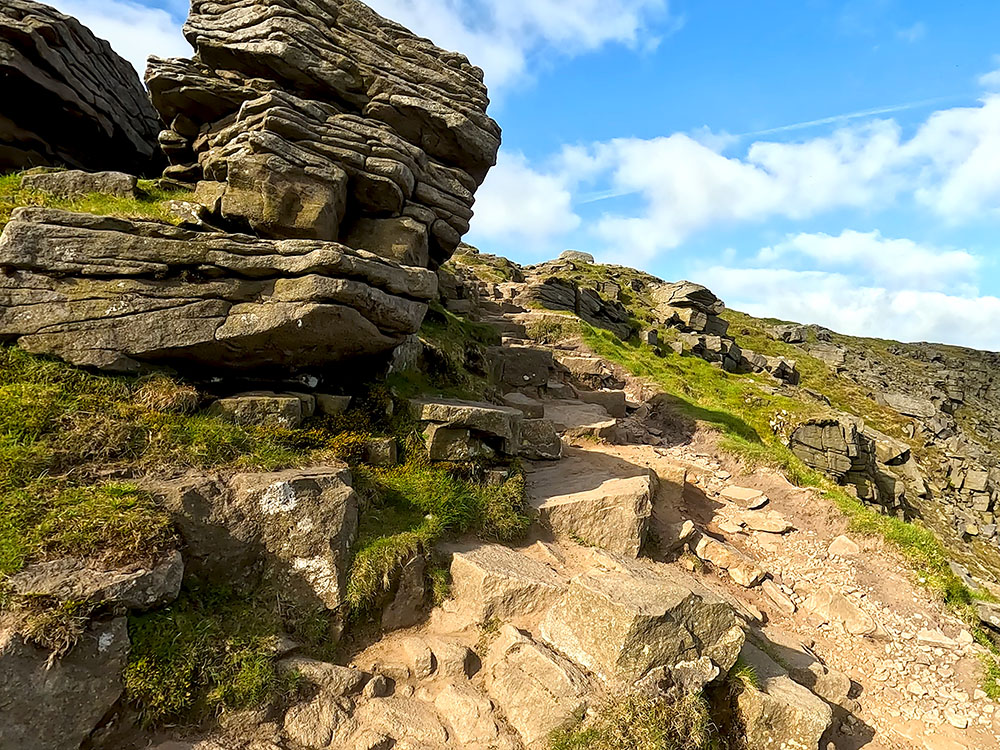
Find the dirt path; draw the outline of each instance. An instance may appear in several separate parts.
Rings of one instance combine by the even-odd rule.
[[[714,573],[705,573],[708,584],[757,608],[765,617],[764,634],[775,641],[790,637],[808,646],[824,663],[850,676],[858,709],[833,740],[835,749],[892,750],[905,748],[989,750],[1000,747],[1000,710],[977,688],[981,673],[978,647],[962,624],[925,590],[916,585],[904,560],[881,540],[852,536],[847,530],[847,519],[816,492],[795,487],[770,469],[744,472],[738,462],[716,450],[713,433],[699,432],[690,445],[661,448],[634,447],[633,452],[648,452],[658,458],[667,457],[690,467],[680,515],[692,518],[718,539],[724,540],[757,561],[797,606],[793,614],[786,613],[759,588],[745,589]],[[786,518],[795,529],[785,534],[719,528],[720,510],[729,505],[718,493],[732,485],[760,490],[770,499],[766,508]],[[844,595],[878,624],[873,635],[853,635],[840,626],[828,624],[801,606],[811,594],[827,586]],[[844,533],[859,545],[859,554],[849,556],[830,555],[829,545]]]

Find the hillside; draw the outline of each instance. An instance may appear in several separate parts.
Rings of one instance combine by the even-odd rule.
[[[496,160],[501,128],[488,115],[482,71],[352,0],[195,3],[188,22],[198,53],[191,59],[150,59],[149,103],[130,127],[129,114],[108,103],[117,90],[146,95],[126,64],[75,21],[27,0],[0,11],[0,42],[16,52],[18,85],[78,107],[93,88],[107,106],[104,134],[79,131],[81,142],[61,144],[53,124],[25,121],[0,133],[0,750],[1000,750],[999,354],[849,337],[815,326],[759,319],[729,309],[708,288],[687,281],[666,281],[575,252],[528,267],[463,244],[477,189]],[[60,56],[96,54],[116,78],[74,82]],[[96,170],[127,164],[156,178]],[[154,139],[149,115],[155,109],[163,128]]]

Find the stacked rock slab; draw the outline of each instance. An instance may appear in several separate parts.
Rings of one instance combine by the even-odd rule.
[[[91,170],[113,169],[142,174],[158,168],[161,155],[157,146],[158,118],[133,67],[77,20],[32,0],[5,0],[0,5],[0,80],[4,94],[0,103],[0,172],[38,166],[69,166]]]
[[[848,415],[833,415],[807,421],[796,428],[789,437],[789,446],[794,454],[809,466],[829,474],[839,483],[855,486],[859,499],[889,513],[903,515],[908,507],[907,498],[924,497],[927,492],[926,483],[912,458],[909,446],[866,426],[861,419]]]
[[[183,32],[197,52],[192,60],[151,58],[146,78],[155,104],[167,126],[159,138],[171,163],[164,176],[197,187],[199,199],[222,218],[267,236],[323,239],[384,253],[410,265],[436,266],[449,258],[468,229],[474,193],[496,160],[501,130],[486,114],[488,100],[482,73],[463,56],[441,50],[355,0],[274,0],[231,0],[225,3],[195,3]]]
[[[38,208],[17,209],[0,239],[0,265],[7,270],[0,277],[0,337],[14,339],[31,352],[55,354],[74,364],[124,371],[149,362],[191,362],[243,368],[270,366],[304,367],[390,350],[418,329],[436,288],[436,275],[425,269],[401,266],[371,253],[334,243],[303,240],[262,240],[250,236],[192,231],[154,222],[130,221]]]

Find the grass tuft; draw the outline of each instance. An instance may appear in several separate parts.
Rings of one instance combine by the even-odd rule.
[[[153,220],[176,224],[178,220],[167,211],[167,204],[172,200],[190,200],[191,194],[185,191],[169,191],[158,188],[153,181],[139,180],[139,196],[135,198],[124,198],[94,193],[90,195],[72,198],[58,198],[45,192],[21,187],[21,173],[0,176],[0,232],[6,224],[15,208],[29,206],[56,208],[76,212],[118,217],[119,218]]]
[[[252,599],[238,595],[226,588],[197,588],[183,591],[179,599],[169,606],[151,613],[132,616],[129,622],[131,650],[124,677],[127,698],[139,707],[145,725],[157,725],[176,720],[193,721],[226,710],[260,705],[288,693],[293,687],[294,680],[278,674],[274,662],[276,640],[274,635],[282,627],[273,612]]]
[[[700,695],[689,695],[674,701],[650,699],[635,693],[613,701],[602,707],[594,719],[582,728],[554,733],[550,741],[550,750],[702,750],[713,746],[713,727],[706,704]]]

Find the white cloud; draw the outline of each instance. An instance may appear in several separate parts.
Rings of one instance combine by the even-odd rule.
[[[884,119],[837,128],[831,134],[795,142],[756,140],[740,155],[728,156],[734,137],[703,130],[648,139],[628,138],[564,148],[556,161],[563,184],[583,188],[574,197],[578,205],[631,195],[637,200],[628,212],[608,211],[595,221],[590,229],[610,254],[625,248],[644,261],[678,246],[698,232],[721,224],[758,223],[775,218],[803,220],[837,209],[854,209],[869,212],[899,206],[902,199],[914,202],[917,210],[925,206],[945,222],[954,223],[1000,216],[1000,93],[984,95],[978,106],[950,108],[932,113],[908,141],[896,120]]]
[[[144,74],[147,58],[151,55],[167,57],[176,56],[191,56],[192,50],[181,34],[181,23],[164,10],[150,7],[128,0],[45,0],[49,4],[62,12],[75,17],[94,32],[100,38],[107,40],[115,51],[134,65],[141,78]]]
[[[652,18],[666,15],[668,0],[369,0],[369,4],[378,12],[431,39],[440,46],[462,52],[485,70],[488,85],[499,90],[525,77],[537,57],[544,54],[576,55],[597,49],[609,43],[618,43],[646,50],[657,43],[658,37],[648,33],[647,26]]]
[[[920,244],[909,239],[886,238],[877,230],[865,233],[845,229],[838,237],[822,233],[812,234],[802,233],[788,237],[785,241],[761,250],[756,259],[758,263],[774,266],[804,261],[817,270],[847,270],[854,279],[882,285],[892,289],[916,289],[927,291],[965,290],[974,286],[982,261],[966,250],[940,249]]]
[[[501,150],[496,167],[492,169],[483,185],[477,193],[471,241],[490,241],[511,242],[537,250],[545,249],[553,240],[575,230],[581,223],[580,217],[573,211],[570,187],[562,176],[537,172],[529,166],[525,157],[520,153]]]
[[[369,0],[369,4],[379,13],[433,40],[439,46],[461,52],[486,70],[487,83],[499,89],[525,78],[538,58],[553,54],[571,56],[599,49],[606,44],[616,43],[647,51],[655,47],[660,39],[647,28],[654,18],[667,18],[667,0]],[[147,56],[189,56],[191,52],[179,29],[188,7],[186,0],[170,0],[167,4],[173,13],[148,6],[137,0],[49,0],[54,7],[78,18],[143,73]]]
[[[754,315],[820,324],[849,335],[882,337],[903,341],[924,341],[941,342],[1000,351],[1000,331],[994,323],[1000,318],[1000,298],[992,296],[946,294],[941,292],[914,290],[893,290],[878,286],[859,286],[854,279],[845,274],[781,269],[755,269],[716,267],[708,270],[699,280],[709,286],[732,307]]]

